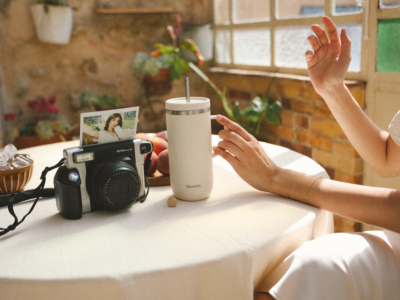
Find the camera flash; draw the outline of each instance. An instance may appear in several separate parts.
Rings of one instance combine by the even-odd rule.
[[[94,159],[94,152],[88,152],[84,153],[74,153],[74,155],[73,155],[75,163],[80,163],[89,161],[93,161]]]

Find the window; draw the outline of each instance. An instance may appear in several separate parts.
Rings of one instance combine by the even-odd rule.
[[[217,65],[229,67],[260,69],[268,71],[291,72],[298,70],[306,71],[306,64],[304,54],[307,50],[311,50],[311,47],[307,41],[307,37],[313,33],[310,28],[312,24],[321,23],[321,17],[328,14],[338,26],[339,30],[345,26],[352,41],[352,62],[349,69],[350,72],[361,72],[362,29],[363,12],[362,0],[247,0],[214,0],[215,44],[215,60]],[[395,1],[400,7],[400,0],[379,0],[386,1],[388,6]]]

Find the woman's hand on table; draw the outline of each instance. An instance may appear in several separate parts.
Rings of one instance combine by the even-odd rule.
[[[280,169],[265,152],[255,137],[253,136],[238,124],[221,115],[217,115],[216,120],[227,129],[219,131],[219,137],[223,140],[218,143],[218,147],[213,147],[214,153],[222,157],[232,166],[239,176],[254,188],[263,191],[270,191],[271,179]]]
[[[400,221],[398,217],[400,211],[399,190],[371,187],[334,181],[297,172],[277,166],[265,152],[257,140],[238,124],[219,114],[215,119],[227,129],[220,131],[219,136],[223,140],[219,142],[218,147],[213,147],[214,153],[224,158],[234,169],[240,177],[253,187],[259,190],[273,193],[319,207],[347,218],[385,228],[400,233]]]

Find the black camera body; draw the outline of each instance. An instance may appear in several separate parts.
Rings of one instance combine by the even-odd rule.
[[[64,149],[63,154],[66,164],[58,169],[54,178],[55,196],[58,209],[62,216],[68,219],[80,219],[82,214],[98,210],[116,210],[126,208],[137,202],[143,202],[145,198],[145,184],[144,155],[151,153],[153,149],[151,142],[139,139],[130,139],[117,142],[93,145],[81,147],[75,147]]]

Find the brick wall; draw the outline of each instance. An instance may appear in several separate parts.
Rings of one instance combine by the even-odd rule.
[[[211,68],[208,74],[211,80],[220,88],[226,87],[228,99],[232,101],[238,101],[241,107],[247,106],[253,98],[259,95],[264,95],[271,79],[275,75],[276,79],[270,91],[270,97],[282,103],[282,125],[276,126],[264,122],[257,139],[286,147],[303,154],[313,159],[325,168],[331,179],[350,183],[363,184],[363,161],[349,142],[324,101],[315,91],[308,77],[300,76],[288,76],[267,73],[265,72],[229,71],[219,68]],[[350,81],[345,83],[362,108],[365,107],[364,97],[365,83],[361,82]],[[358,231],[362,228],[361,224],[335,216],[335,231]],[[216,95],[209,88],[208,95],[212,101],[212,113],[224,113],[221,103]]]

